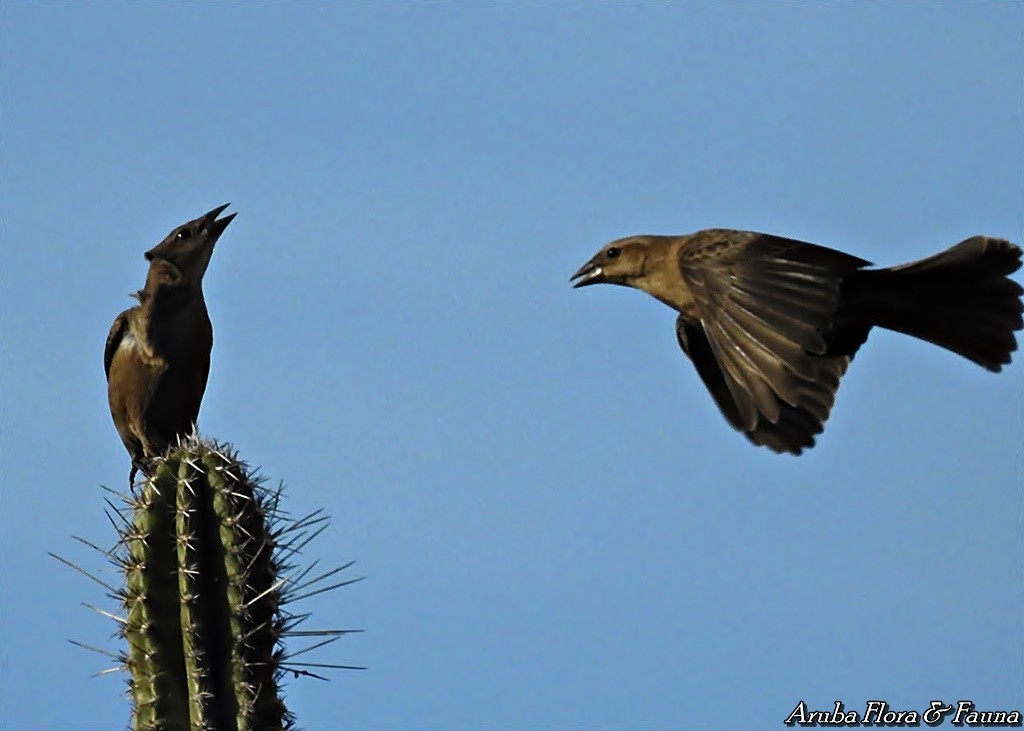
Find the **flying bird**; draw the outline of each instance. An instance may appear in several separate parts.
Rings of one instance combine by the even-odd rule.
[[[150,264],[144,288],[135,294],[140,304],[118,314],[105,341],[104,366],[108,384],[108,401],[115,426],[131,458],[130,485],[140,469],[147,474],[149,461],[164,452],[192,429],[197,419],[209,374],[213,332],[202,290],[202,281],[217,241],[236,214],[217,219],[226,208],[226,204],[176,228],[161,242],[144,254]]]
[[[727,421],[754,443],[780,453],[798,454],[813,446],[832,408],[841,377],[874,326],[917,337],[958,354],[995,373],[1008,363],[1017,345],[1014,333],[1022,328],[1022,287],[1007,276],[1021,268],[1022,248],[1002,239],[976,235],[934,256],[890,268],[866,269],[872,263],[830,248],[766,234],[712,228],[683,236],[640,235],[609,242],[570,278],[576,288],[605,282],[640,289],[677,311],[676,337]]]

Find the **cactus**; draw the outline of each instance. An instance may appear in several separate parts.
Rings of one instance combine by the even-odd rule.
[[[310,578],[312,567],[296,573],[288,560],[326,527],[326,517],[320,511],[290,522],[280,509],[281,489],[267,490],[229,448],[191,436],[153,464],[149,475],[113,514],[121,534],[117,547],[107,554],[124,574],[124,587],[114,590],[125,614],[116,618],[129,647],[115,657],[130,674],[128,694],[132,702],[132,727],[137,731],[249,731],[293,728],[293,719],[281,699],[280,686],[284,672],[320,677],[290,661],[282,640],[306,617],[285,612],[286,603],[354,582],[358,578],[324,586],[325,581],[352,564]],[[324,637],[314,648],[336,640],[347,631],[319,630],[300,634]]]

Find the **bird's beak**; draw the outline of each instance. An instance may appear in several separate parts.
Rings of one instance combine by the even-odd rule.
[[[214,209],[203,216],[204,223],[204,227],[213,233],[215,239],[220,236],[237,214],[233,213],[219,220],[216,219],[220,214],[230,206],[230,202]]]
[[[592,260],[583,265],[568,281],[573,282],[573,288],[577,288],[594,284],[600,283],[605,281],[602,267],[596,264]]]

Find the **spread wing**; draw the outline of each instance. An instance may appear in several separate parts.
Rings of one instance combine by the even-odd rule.
[[[128,315],[131,310],[126,310],[121,313],[115,319],[107,336],[104,353],[104,368],[106,377],[109,380],[110,367],[115,354],[124,336],[128,326]]]
[[[869,262],[840,252],[806,243],[754,233],[713,230],[700,233],[679,252],[679,267],[694,296],[697,319],[682,314],[677,321],[677,338],[728,421],[755,443],[777,451],[797,454],[814,444],[814,435],[820,433],[832,407],[839,382],[853,354],[827,355],[843,277]]]
[[[799,403],[794,406],[775,398],[770,399],[778,413],[774,422],[760,412],[756,412],[751,427],[731,390],[726,374],[720,365],[702,326],[680,316],[677,320],[677,337],[684,352],[689,356],[702,380],[728,422],[756,445],[765,446],[776,452],[801,453],[803,449],[812,447],[829,414],[840,379],[852,358],[848,356],[821,359],[816,380],[805,381]]]

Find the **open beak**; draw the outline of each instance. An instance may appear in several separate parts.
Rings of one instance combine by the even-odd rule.
[[[604,274],[603,269],[591,260],[584,265],[568,280],[573,283],[573,288],[577,288],[603,282],[604,281]]]
[[[216,219],[220,214],[230,206],[230,202],[214,209],[203,216],[203,227],[213,233],[215,238],[219,237],[237,214],[233,213],[226,217],[219,220]]]

